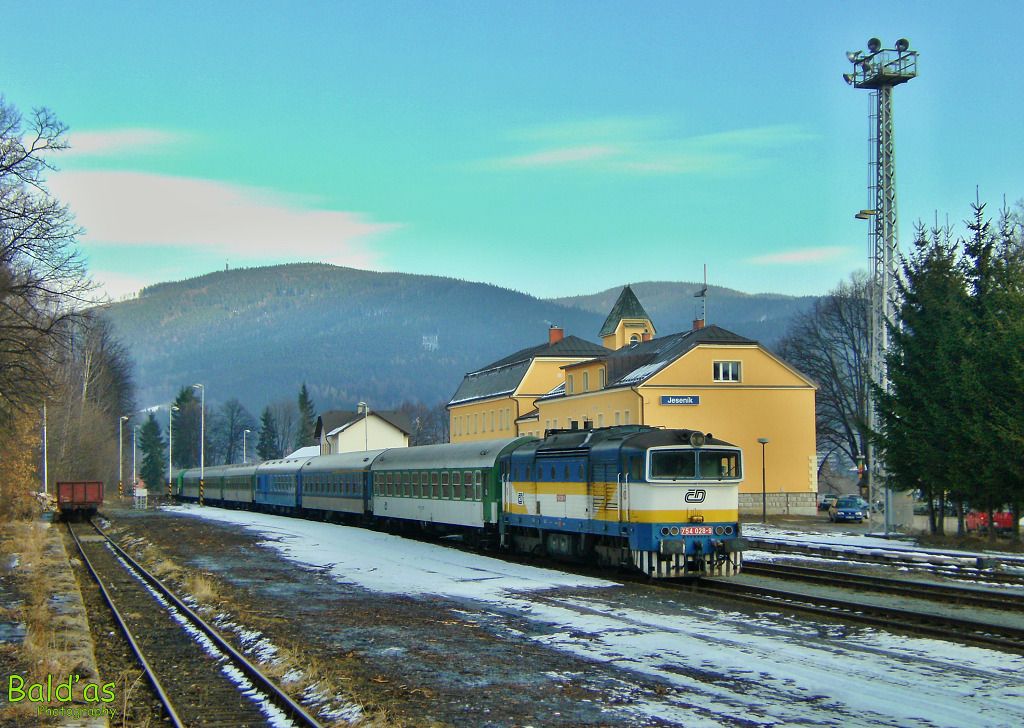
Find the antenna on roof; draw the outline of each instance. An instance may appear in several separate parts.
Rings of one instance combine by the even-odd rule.
[[[704,279],[702,288],[693,296],[702,299],[701,304],[702,302],[701,321],[707,321],[706,310],[706,303],[708,287],[707,282],[707,265],[705,262],[704,267]]]

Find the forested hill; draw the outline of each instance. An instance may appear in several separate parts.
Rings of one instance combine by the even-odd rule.
[[[318,409],[351,408],[361,399],[378,408],[392,408],[407,400],[432,404],[449,398],[465,374],[519,349],[545,342],[550,323],[561,325],[566,333],[597,342],[597,333],[619,290],[596,295],[608,299],[603,308],[589,297],[575,306],[559,301],[548,301],[489,285],[439,277],[365,271],[320,264],[295,264],[218,272],[179,282],[164,283],[144,289],[137,299],[110,304],[106,312],[135,361],[138,404],[142,407],[170,402],[182,386],[203,382],[210,405],[236,397],[254,413],[270,402],[294,398],[305,381]],[[636,284],[633,287],[663,334],[690,327],[693,292],[683,284]],[[762,317],[780,324],[797,306],[797,300],[783,297],[749,297],[731,292],[732,297],[752,300],[750,313],[726,317],[725,312],[743,309],[721,293],[720,314],[711,321],[755,339],[766,327],[738,325]],[[674,313],[671,296],[661,288],[677,289]]]

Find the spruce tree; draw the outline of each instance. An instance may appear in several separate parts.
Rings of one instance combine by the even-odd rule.
[[[314,404],[309,394],[305,383],[303,381],[298,397],[298,406],[299,414],[298,431],[296,437],[296,447],[305,447],[315,444],[315,428],[317,416]]]
[[[155,492],[161,492],[163,487],[166,483],[166,474],[165,443],[161,434],[161,429],[153,413],[150,413],[149,417],[140,430],[139,447],[142,453],[142,465],[139,473],[147,488]]]
[[[972,481],[969,475],[974,458],[963,438],[963,410],[969,406],[969,389],[965,380],[965,367],[969,352],[969,306],[965,276],[957,254],[957,245],[951,241],[948,230],[933,229],[930,236],[919,226],[910,257],[903,260],[901,278],[896,282],[899,296],[898,323],[890,323],[890,345],[886,363],[889,379],[889,391],[875,390],[882,426],[880,441],[891,488],[920,490],[930,503],[943,503],[947,497],[963,500]],[[941,530],[942,518],[932,516],[932,530]]]
[[[268,406],[263,411],[260,422],[260,428],[257,446],[257,454],[261,460],[269,460],[281,457],[282,453],[278,449],[276,445],[278,435],[276,422],[270,407]]]

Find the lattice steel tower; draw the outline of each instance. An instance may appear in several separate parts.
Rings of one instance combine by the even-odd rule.
[[[891,321],[895,287],[898,242],[892,94],[895,86],[906,82],[917,75],[917,52],[909,50],[909,41],[904,38],[898,40],[893,49],[884,49],[879,38],[871,38],[867,43],[868,50],[847,52],[847,59],[852,65],[852,73],[843,74],[844,81],[856,88],[871,90],[874,103],[872,113],[874,123],[870,163],[873,173],[869,188],[869,195],[872,201],[871,209],[861,211],[856,217],[875,221],[870,231],[870,363],[872,379],[883,390],[889,389],[885,360],[889,339],[886,321]],[[869,481],[871,490],[871,501],[875,500],[875,489],[883,480],[884,466],[874,457],[873,446],[868,442]],[[871,429],[877,432],[880,427],[880,418],[872,396],[868,408],[871,420]],[[890,490],[885,487],[885,532],[891,528]]]

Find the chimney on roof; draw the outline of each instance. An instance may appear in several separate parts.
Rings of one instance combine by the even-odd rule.
[[[703,318],[693,319],[693,332],[701,329],[705,327],[705,322]]]
[[[646,331],[644,331],[641,336],[642,342],[646,342],[651,340],[651,336],[650,332]]]
[[[549,329],[549,345],[555,344],[563,340],[564,336],[564,330],[559,326],[552,324]]]

